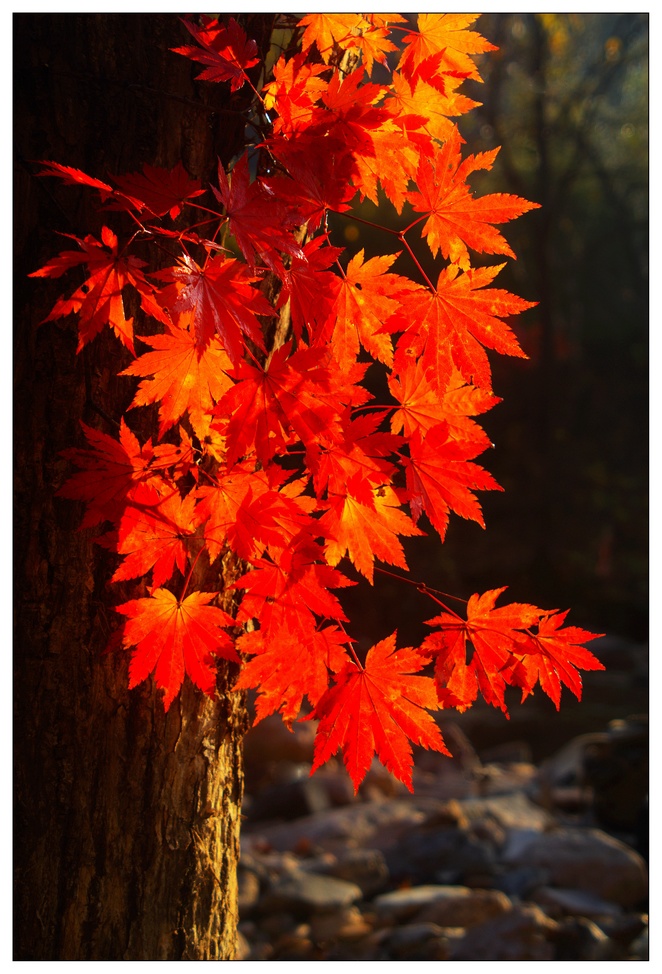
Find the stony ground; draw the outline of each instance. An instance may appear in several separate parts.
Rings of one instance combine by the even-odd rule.
[[[376,763],[356,798],[343,768],[332,763],[309,778],[314,726],[303,723],[290,735],[278,719],[264,721],[247,739],[247,798],[240,867],[240,957],[256,960],[647,960],[647,844],[648,728],[645,716],[613,720],[599,729],[575,737],[545,761],[532,762],[529,743],[516,740],[477,752],[458,723],[445,719],[441,727],[454,759],[423,751],[417,757],[413,797]]]

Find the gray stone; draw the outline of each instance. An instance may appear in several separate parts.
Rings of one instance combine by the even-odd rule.
[[[331,877],[321,876],[314,873],[298,871],[284,877],[277,881],[262,897],[259,904],[259,911],[267,913],[281,911],[306,914],[331,912],[348,906],[362,898],[361,889],[355,884]]]
[[[315,863],[312,867],[315,871],[354,883],[360,887],[364,896],[372,896],[384,888],[389,879],[389,872],[384,855],[381,851],[374,849],[349,849],[347,853],[338,857],[336,861],[330,864],[322,863]]]
[[[550,939],[557,933],[559,928],[557,923],[548,917],[536,905],[517,905],[512,910],[484,923],[468,928],[461,940],[452,945],[449,960],[486,960],[515,961],[526,960],[539,961],[552,960],[554,956],[554,946]]]
[[[426,822],[433,814],[441,814],[446,804],[438,799],[413,796],[407,799],[399,798],[379,802],[361,803],[334,809],[286,823],[270,825],[249,822],[242,832],[242,847],[248,854],[265,845],[277,850],[295,849],[304,841],[312,846],[334,851],[344,851],[348,848],[371,847],[383,849],[396,843],[413,828]]]
[[[530,801],[521,791],[510,794],[463,800],[458,802],[463,812],[470,821],[491,818],[505,829],[531,829],[539,832],[549,827],[554,821],[551,815],[544,809]]]
[[[623,843],[597,829],[565,828],[535,836],[509,859],[515,864],[523,864],[544,869],[548,876],[548,885],[584,890],[609,901],[625,906],[634,906],[646,897],[648,888],[647,866],[641,856]]]
[[[562,961],[574,960],[583,961],[603,961],[615,959],[615,946],[610,939],[600,928],[597,924],[585,917],[567,917],[560,923],[559,928],[554,938],[555,946],[555,960]]]
[[[385,850],[385,856],[392,878],[397,881],[409,881],[416,885],[434,884],[438,885],[465,884],[468,878],[476,879],[483,876],[482,883],[488,881],[496,866],[496,851],[491,842],[479,839],[460,830],[451,828],[421,827],[410,831],[399,843]]]
[[[381,895],[375,898],[373,905],[379,922],[396,923],[410,918],[420,913],[422,909],[437,901],[460,897],[469,894],[469,890],[464,887],[456,887],[441,885],[425,885],[415,887],[395,890]]]
[[[449,956],[449,949],[448,942],[441,927],[433,923],[418,922],[413,924],[396,928],[391,934],[386,942],[387,948],[391,957],[395,960],[447,960]]]
[[[502,891],[489,889],[473,889],[458,887],[449,887],[449,897],[437,899],[419,913],[418,920],[431,922],[443,927],[460,927],[465,928],[479,924],[509,911],[513,907],[510,900]]]
[[[623,911],[621,907],[598,896],[593,893],[582,890],[547,887],[540,887],[530,898],[539,905],[551,916],[555,918],[565,915],[585,917],[591,919],[610,917],[615,918],[623,916]]]

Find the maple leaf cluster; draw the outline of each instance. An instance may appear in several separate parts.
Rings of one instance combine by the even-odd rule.
[[[123,619],[118,640],[131,651],[130,687],[153,675],[167,710],[187,674],[205,694],[215,694],[215,659],[243,660],[236,690],[257,690],[257,721],[278,711],[288,724],[303,715],[318,721],[313,771],[339,750],[357,788],[375,755],[411,789],[413,744],[448,753],[433,714],[444,707],[469,708],[479,694],[505,712],[505,686],[518,686],[525,698],[538,683],[558,707],[562,684],[581,696],[580,669],[603,668],[583,644],[595,635],[563,624],[566,614],[517,603],[494,608],[502,589],[470,597],[465,621],[422,585],[442,608],[421,647],[396,648],[395,633],[358,660],[338,592],[362,576],[370,585],[381,563],[407,571],[402,538],[420,535],[426,521],[443,541],[452,513],[484,525],[477,491],[502,489],[476,459],[490,444],[476,418],[495,405],[488,351],[526,358],[508,322],[533,304],[492,285],[504,264],[472,267],[472,254],[515,257],[499,227],[538,205],[505,193],[476,196],[467,182],[473,172],[491,169],[498,150],[468,155],[455,120],[476,105],[459,90],[465,79],[481,80],[474,57],[494,47],[472,28],[476,14],[419,14],[416,28],[398,14],[310,14],[297,21],[290,49],[280,57],[261,92],[254,87],[258,48],[233,18],[183,22],[195,43],[174,50],[204,66],[200,81],[254,89],[254,126],[261,136],[208,191],[181,166],[99,179],[58,163],[44,163],[42,173],[97,192],[102,213],[122,210],[134,228],[122,243],[108,225],[48,262],[34,276],[57,277],[74,268],[85,271],[85,283],[57,302],[46,320],[76,314],[80,350],[108,325],[135,359],[121,374],[140,379],[130,409],[158,404],[156,442],[141,443],[121,416],[118,438],[83,425],[88,447],[65,454],[79,468],[59,492],[86,505],[83,526],[105,530],[97,540],[120,558],[112,580],[147,585],[149,594],[116,606]],[[347,259],[328,233],[328,213],[360,218],[352,208],[366,198],[377,204],[382,195],[398,213],[412,212],[405,230],[384,232],[386,253],[366,259],[364,250]],[[246,568],[233,585],[239,607],[233,617],[219,607],[220,592],[189,591],[199,558],[212,564],[229,552]],[[173,254],[171,266],[155,271],[133,253],[134,240],[150,240]],[[439,269],[427,277],[410,246],[411,232],[420,233]],[[136,335],[126,302],[129,291],[151,321],[149,334]],[[376,402],[365,379],[368,372],[382,372],[386,401]],[[182,212],[194,214],[182,229]]]

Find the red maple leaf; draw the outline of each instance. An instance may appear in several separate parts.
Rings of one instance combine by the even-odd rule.
[[[195,499],[192,493],[183,498],[175,488],[167,489],[164,482],[158,491],[154,485],[137,485],[132,492],[130,500],[120,519],[116,536],[103,540],[104,545],[124,556],[123,561],[114,574],[111,580],[115,582],[143,576],[153,569],[152,587],[157,589],[170,579],[176,566],[181,573],[185,574],[189,554],[186,542],[194,533],[193,515]]]
[[[347,587],[355,584],[335,569],[319,562],[324,555],[318,545],[307,543],[299,547],[292,546],[278,553],[278,562],[262,559],[253,561],[254,568],[234,583],[232,587],[246,590],[237,615],[238,623],[258,618],[261,630],[267,635],[287,630],[293,637],[307,639],[317,626],[316,617],[346,621],[346,617],[337,598],[329,589]]]
[[[472,596],[467,605],[467,622],[453,612],[445,611],[428,621],[428,625],[441,627],[439,631],[425,638],[420,651],[436,658],[435,677],[442,706],[455,707],[462,712],[473,704],[479,690],[487,702],[507,713],[504,697],[506,683],[505,667],[515,662],[514,653],[519,653],[518,644],[523,631],[538,623],[544,611],[532,605],[517,602],[495,609],[496,599],[505,591],[504,587]],[[473,650],[473,655],[469,649],[468,642]]]
[[[538,621],[538,633],[523,635],[515,649],[516,655],[520,657],[508,670],[508,681],[522,688],[522,701],[531,693],[538,682],[541,688],[552,700],[559,711],[562,684],[568,687],[579,701],[582,695],[582,682],[579,670],[605,670],[604,665],[581,644],[602,636],[574,626],[562,628],[568,611],[546,614]]]
[[[325,491],[340,496],[346,492],[369,506],[373,504],[372,490],[390,482],[395,473],[395,465],[387,459],[402,444],[402,438],[383,432],[376,431],[385,415],[385,411],[377,411],[371,414],[364,414],[343,425],[342,438],[331,441],[325,438],[321,451],[319,465],[314,474],[316,496],[321,497]]]
[[[108,184],[94,177],[89,176],[77,168],[62,165],[58,163],[49,161],[41,161],[39,164],[46,167],[36,175],[41,176],[51,176],[59,178],[67,185],[84,185],[99,191],[102,200],[104,200],[113,193],[113,188]]]
[[[205,70],[197,76],[197,80],[205,80],[215,82],[231,81],[231,91],[235,91],[242,87],[247,79],[246,70],[259,62],[256,42],[248,39],[242,27],[231,17],[226,25],[220,24],[216,18],[203,18],[204,25],[201,29],[186,20],[182,19],[184,25],[200,46],[199,48],[188,45],[172,49],[175,53],[179,53],[206,66]]]
[[[482,511],[472,490],[503,490],[488,472],[471,460],[484,449],[483,444],[473,445],[466,441],[457,441],[450,437],[448,424],[444,422],[431,428],[424,437],[418,429],[410,439],[410,458],[405,458],[409,499],[414,521],[418,521],[423,509],[443,540],[447,529],[449,511],[453,511],[464,518],[475,521],[485,527]]]
[[[311,775],[341,748],[344,761],[356,792],[367,772],[375,753],[386,768],[412,791],[412,750],[409,742],[450,755],[435,721],[427,711],[439,708],[434,681],[428,677],[414,675],[426,665],[425,659],[413,648],[395,649],[396,633],[370,648],[363,667],[349,661],[336,677],[336,683],[322,696],[309,718],[319,720]]]
[[[249,337],[258,347],[264,350],[264,341],[261,328],[256,315],[273,316],[274,310],[261,293],[251,286],[257,279],[249,273],[245,265],[236,260],[212,256],[202,268],[190,256],[186,255],[179,259],[179,265],[159,272],[158,276],[165,280],[174,282],[176,296],[170,303],[174,312],[191,312],[197,346],[204,347],[217,333],[226,352],[235,365],[241,360],[246,350],[242,333]]]
[[[119,188],[119,199],[110,208],[118,207],[136,209],[141,213],[144,209],[157,218],[168,213],[173,220],[178,216],[185,201],[203,194],[206,190],[201,187],[198,180],[191,179],[180,160],[175,167],[169,170],[161,167],[155,167],[145,164],[142,172],[112,177]]]
[[[291,180],[280,177],[262,179],[263,186],[283,200],[289,207],[293,218],[300,224],[307,223],[309,231],[315,231],[325,219],[327,210],[342,212],[349,208],[349,202],[356,192],[352,182],[358,170],[352,154],[344,141],[331,135],[321,137],[318,133],[309,131],[297,134],[293,139],[275,136],[267,142],[267,147],[276,160],[287,169]]]
[[[185,673],[207,696],[213,696],[216,677],[212,659],[219,656],[236,662],[240,662],[232,640],[223,630],[234,625],[234,621],[225,611],[208,604],[217,597],[217,593],[194,592],[181,602],[167,589],[159,588],[152,593],[151,597],[131,600],[115,608],[129,618],[123,625],[122,640],[125,647],[135,646],[129,669],[129,688],[133,688],[143,681],[154,671],[156,686],[164,691],[163,703],[166,711],[181,688]]]
[[[154,288],[145,279],[140,269],[146,263],[133,256],[124,257],[120,254],[117,236],[108,227],[102,227],[100,244],[91,234],[82,239],[69,234],[63,234],[77,242],[82,251],[65,251],[28,276],[35,277],[58,277],[73,267],[86,264],[90,273],[86,280],[68,299],[61,298],[57,301],[45,322],[73,313],[79,314],[79,351],[98,334],[105,325],[109,324],[123,344],[135,355],[133,343],[133,318],[126,318],[122,293],[127,284],[133,285],[140,293],[143,310],[165,324],[169,320],[154,298]]]
[[[249,559],[260,555],[265,548],[255,544],[255,524],[244,517],[240,513],[253,501],[269,490],[268,480],[264,471],[252,469],[252,465],[237,464],[229,470],[219,472],[214,479],[214,485],[198,487],[196,495],[199,499],[195,515],[197,524],[204,524],[204,535],[209,554],[210,561],[214,561],[227,543],[242,558]]]
[[[62,456],[80,467],[57,492],[59,496],[85,502],[87,506],[81,529],[92,527],[106,520],[117,522],[123,511],[132,490],[141,483],[155,487],[163,483],[161,474],[179,463],[183,454],[178,448],[169,444],[153,447],[150,438],[142,447],[122,417],[120,421],[119,441],[81,422],[81,426],[91,449],[72,448],[62,452]]]
[[[313,454],[318,448],[319,435],[324,432],[329,436],[338,425],[339,404],[335,402],[336,384],[332,371],[327,367],[327,351],[323,348],[301,349],[290,356],[291,342],[275,351],[269,363],[262,369],[244,361],[232,373],[238,380],[235,386],[227,392],[215,410],[216,415],[230,417],[227,426],[227,456],[230,464],[254,450],[262,463],[266,463],[290,442],[292,431]]]
[[[342,252],[341,248],[329,246],[327,236],[319,236],[307,242],[304,247],[304,259],[293,257],[290,268],[286,269],[280,296],[278,302],[278,307],[282,307],[289,298],[291,302],[291,314],[293,331],[297,338],[301,339],[304,324],[307,328],[310,344],[314,344],[316,338],[332,312],[334,297],[340,282],[336,275],[327,270]]]
[[[301,247],[294,238],[292,230],[301,220],[299,214],[291,212],[281,199],[269,189],[268,184],[258,180],[250,182],[247,155],[243,155],[233,168],[230,184],[220,161],[218,168],[219,191],[212,187],[214,195],[225,207],[230,229],[250,266],[254,266],[256,256],[260,256],[275,272],[282,276],[283,268],[280,252],[305,259]]]

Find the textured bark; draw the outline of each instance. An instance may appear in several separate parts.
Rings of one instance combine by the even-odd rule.
[[[126,653],[102,654],[117,618],[111,607],[136,594],[121,584],[108,587],[109,557],[78,527],[80,506],[53,496],[71,470],[58,451],[82,444],[79,420],[113,434],[108,418],[118,419],[132,398],[132,382],[115,374],[130,361],[108,329],[77,357],[75,328],[71,320],[38,326],[56,299],[58,282],[26,280],[26,276],[62,247],[52,230],[79,235],[98,231],[101,219],[90,210],[91,192],[34,177],[34,160],[53,159],[98,176],[136,170],[146,164],[174,166],[180,158],[191,174],[207,181],[219,155],[227,162],[242,146],[244,122],[235,111],[246,96],[226,86],[194,84],[195,66],[167,49],[186,43],[188,34],[175,15],[34,14],[14,16],[16,157],[15,178],[15,619],[15,959],[231,959],[235,952],[237,914],[236,871],[242,786],[241,743],[246,717],[243,698],[230,692],[232,664],[221,666],[216,700],[205,699],[188,681],[167,715],[150,681],[128,692]],[[235,577],[239,567],[226,560],[217,583],[221,588]],[[146,436],[150,410],[137,410],[130,422]],[[262,40],[270,35],[270,17],[261,16]]]

